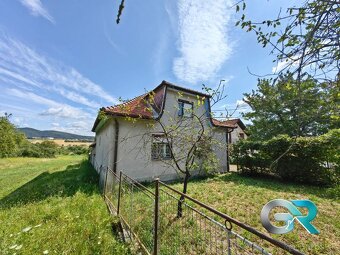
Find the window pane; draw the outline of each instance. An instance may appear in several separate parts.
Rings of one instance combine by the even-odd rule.
[[[179,108],[178,112],[178,116],[183,116],[183,107],[184,103],[182,102],[178,102],[178,110]]]
[[[157,143],[153,143],[152,145],[152,149],[151,153],[152,159],[159,159],[160,154],[159,151],[159,144]]]
[[[156,160],[163,159],[167,159],[171,158],[171,154],[169,145],[168,141],[164,135],[163,136],[159,135],[153,135],[153,138],[151,148],[151,159]]]
[[[164,154],[165,158],[171,158],[171,153],[169,144],[165,144],[165,156]]]
[[[193,108],[192,104],[186,103],[184,103],[183,106],[184,113],[183,116],[188,117],[192,117],[192,108]]]

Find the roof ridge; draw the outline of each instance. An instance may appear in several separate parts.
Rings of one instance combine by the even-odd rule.
[[[126,101],[115,105],[108,106],[105,108],[114,108],[120,106],[125,106],[125,105],[130,103],[136,100],[141,97],[145,96],[150,92],[146,92],[148,93],[145,93],[141,95],[135,97]]]

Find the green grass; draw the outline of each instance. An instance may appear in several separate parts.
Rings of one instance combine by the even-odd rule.
[[[64,156],[51,159],[15,158],[0,159],[0,254],[41,254],[45,253],[52,254],[127,254],[128,250],[112,233],[112,219],[109,215],[98,189],[98,179],[97,175],[88,162],[83,160],[83,156]]]
[[[273,180],[241,176],[236,173],[229,173],[205,178],[190,180],[187,193],[192,197],[201,201],[220,211],[225,213],[236,219],[253,227],[258,230],[286,243],[306,254],[337,254],[340,249],[340,218],[339,187],[327,188],[284,183]],[[161,254],[177,254],[178,250],[182,254],[215,254],[216,246],[226,251],[227,244],[225,232],[217,230],[206,220],[185,206],[182,219],[176,218],[177,208],[177,202],[165,194],[163,190],[175,194],[161,186],[160,197],[160,226],[159,233]],[[269,234],[262,226],[260,219],[260,213],[263,206],[272,199],[278,198],[290,200],[299,199],[310,199],[318,206],[318,214],[313,223],[320,232],[320,235],[310,235],[299,223],[295,223],[295,228],[292,232],[282,235]],[[149,250],[150,244],[152,240],[153,216],[152,212],[153,204],[145,193],[141,192],[137,189],[132,189],[127,186],[122,187],[121,214],[139,236]],[[273,254],[288,254],[265,241],[258,238],[252,234],[241,229],[233,223],[233,230],[241,235],[265,248]],[[223,220],[198,207],[193,206],[223,224]],[[173,183],[172,187],[178,190],[182,190],[182,183]],[[154,190],[154,184],[146,184],[149,189]],[[193,203],[186,200],[188,204],[193,205]],[[300,209],[304,214],[307,210]],[[245,245],[240,241],[239,246]],[[180,198],[176,193],[175,197]]]
[[[260,221],[260,213],[263,206],[271,200],[280,198],[289,200],[298,199],[308,199],[314,202],[318,208],[318,214],[313,223],[320,232],[319,235],[309,235],[306,230],[296,222],[294,231],[284,235],[277,235],[271,234],[271,236],[297,248],[306,254],[339,254],[340,248],[340,214],[339,187],[327,188],[284,183],[267,179],[260,179],[241,176],[236,173],[229,173],[204,179],[200,179],[191,181],[188,186],[188,194],[193,197],[253,227],[262,232],[267,233]],[[181,184],[173,184],[172,187],[181,190]]]

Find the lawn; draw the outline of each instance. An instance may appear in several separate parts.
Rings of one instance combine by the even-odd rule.
[[[125,245],[118,241],[116,236],[112,235],[112,219],[109,215],[98,189],[98,179],[97,175],[88,162],[83,160],[85,156],[63,156],[51,159],[15,158],[0,159],[0,254],[127,254],[128,250]]]
[[[272,180],[247,177],[238,175],[237,173],[226,173],[228,174],[218,175],[203,179],[193,180],[189,183],[188,190],[188,194],[193,197],[251,226],[262,232],[267,233],[260,221],[260,213],[263,206],[271,200],[280,198],[289,200],[298,199],[308,199],[314,202],[318,208],[318,215],[312,224],[320,231],[320,235],[311,235],[302,227],[296,222],[295,228],[292,232],[282,235],[276,235],[272,234],[271,236],[293,246],[306,254],[339,254],[340,248],[340,214],[339,187],[327,188],[284,183]],[[181,190],[181,184],[173,184],[172,187]]]
[[[98,189],[98,177],[87,161],[83,161],[83,156],[64,156],[53,159],[38,159],[24,158],[0,159],[0,254],[129,254],[127,247],[119,241],[112,233],[112,222]],[[340,214],[339,188],[326,188],[283,183],[277,181],[240,176],[236,173],[228,173],[190,181],[188,188],[189,195],[261,231],[266,233],[260,222],[260,212],[264,204],[273,199],[281,198],[289,200],[296,199],[310,199],[317,205],[319,212],[313,223],[321,233],[317,236],[308,234],[299,224],[295,224],[295,230],[289,234],[272,236],[293,246],[307,254],[337,254],[340,249]],[[143,202],[142,198],[146,199],[145,195],[135,196],[134,206],[142,205],[138,210],[129,212],[137,219],[143,215],[150,219],[141,223],[141,233],[149,232],[145,239],[152,241],[152,215],[148,216],[146,208],[154,208],[149,199]],[[199,244],[199,237],[196,242],[188,240],[186,245],[190,246]],[[181,183],[173,183],[172,187],[181,190]],[[185,226],[186,231],[195,223],[189,222]],[[122,214],[126,209],[122,208]],[[146,211],[142,215],[140,211]],[[170,233],[176,235],[175,231]],[[148,188],[153,189],[152,185]],[[144,206],[147,202],[148,207]]]

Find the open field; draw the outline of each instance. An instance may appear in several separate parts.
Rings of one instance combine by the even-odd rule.
[[[49,141],[53,141],[54,142],[60,146],[69,146],[80,145],[87,146],[91,145],[92,142],[81,142],[79,141],[65,142],[65,139],[55,139],[51,140],[45,139],[27,139],[32,143],[40,143],[47,140]]]
[[[18,158],[0,159],[0,254],[127,254],[128,250],[125,245],[119,242],[112,233],[112,222],[98,189],[98,181],[97,176],[87,161],[83,161],[83,156],[63,156],[58,158],[48,159]]]
[[[215,208],[220,211],[229,215],[265,233],[268,233],[262,226],[260,219],[260,213],[263,206],[271,200],[280,198],[288,200],[299,199],[309,199],[317,205],[318,209],[318,215],[312,224],[320,231],[320,235],[310,235],[300,224],[296,223],[293,231],[287,234],[281,235],[270,234],[271,236],[288,244],[293,246],[306,254],[339,254],[340,248],[340,189],[339,187],[329,188],[325,188],[283,183],[277,181],[260,179],[241,176],[236,173],[229,173],[221,175],[215,176],[204,179],[200,179],[191,181],[188,186],[188,194],[193,197]],[[181,184],[173,184],[172,187],[181,190]]]

